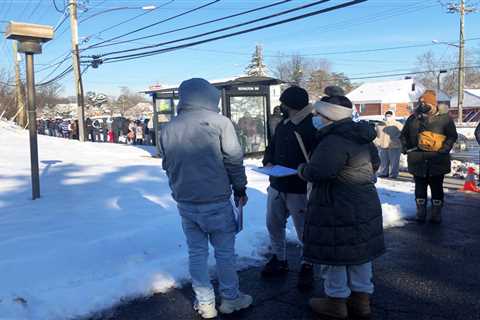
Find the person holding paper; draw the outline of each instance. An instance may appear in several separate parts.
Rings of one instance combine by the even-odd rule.
[[[270,177],[270,185],[268,189],[267,204],[267,226],[271,243],[272,257],[264,267],[262,271],[262,276],[267,277],[285,275],[288,271],[288,264],[286,258],[286,225],[288,217],[292,217],[299,241],[302,241],[307,199],[307,183],[295,175],[286,177]],[[315,142],[316,131],[312,123],[312,107],[309,103],[308,93],[304,89],[297,86],[292,86],[284,91],[280,98],[282,111],[285,118],[277,126],[272,139],[265,153],[263,161],[264,166],[280,165],[286,167],[295,169],[302,163],[307,162],[306,156],[303,152],[295,132],[302,138],[307,154],[311,151]],[[300,270],[298,284],[300,289],[307,289],[312,287],[314,277],[312,265],[308,263],[302,263]]]
[[[372,281],[372,261],[385,252],[382,218],[382,209],[376,188],[372,178],[379,165],[378,151],[373,144],[376,134],[375,128],[364,122],[352,122],[352,103],[344,94],[342,88],[336,87],[326,87],[326,96],[314,104],[315,114],[313,118],[314,125],[318,130],[318,144],[313,152],[310,162],[299,166],[298,173],[300,177],[314,184],[309,199],[304,235],[304,260],[321,265],[326,298],[315,298],[310,300],[310,306],[317,314],[337,319],[358,318],[367,318],[371,315],[369,295],[373,293],[374,287]]]
[[[219,114],[218,106],[221,93],[206,80],[195,78],[182,82],[179,89],[178,115],[163,127],[161,132],[160,145],[163,156],[162,165],[168,176],[173,198],[177,201],[178,210],[182,219],[182,225],[187,241],[189,256],[189,268],[196,300],[193,306],[203,318],[213,318],[217,316],[214,291],[209,278],[208,267],[208,241],[212,245],[215,251],[216,264],[220,293],[222,300],[219,311],[227,314],[249,307],[253,301],[252,297],[239,291],[239,282],[236,270],[234,246],[237,227],[233,208],[230,200],[233,192],[235,205],[241,207],[247,203],[246,188],[247,180],[243,163],[243,153],[232,122],[227,118]]]

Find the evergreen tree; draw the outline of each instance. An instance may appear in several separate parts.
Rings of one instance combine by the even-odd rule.
[[[265,76],[267,75],[267,71],[266,66],[264,63],[263,53],[263,49],[261,45],[258,44],[253,55],[250,63],[247,67],[245,71],[245,73],[249,76]]]

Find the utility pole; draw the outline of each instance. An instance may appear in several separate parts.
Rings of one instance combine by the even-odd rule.
[[[72,58],[72,63],[74,74],[75,88],[77,96],[77,113],[78,121],[79,137],[79,141],[84,141],[89,139],[86,139],[85,120],[85,115],[84,98],[82,78],[80,67],[80,62],[78,42],[78,30],[77,7],[77,0],[69,0],[70,19],[71,27]]]
[[[457,102],[458,110],[458,122],[461,123],[463,122],[463,113],[464,95],[465,73],[465,65],[464,61],[465,57],[464,52],[465,41],[464,32],[465,24],[464,20],[465,18],[465,14],[467,14],[475,11],[475,8],[471,7],[466,7],[465,0],[460,0],[460,3],[449,3],[448,8],[449,13],[460,13],[460,28],[459,51],[458,76],[458,104]]]
[[[15,67],[15,92],[16,104],[18,112],[18,123],[21,127],[25,127],[27,123],[27,117],[22,87],[22,84],[20,76],[20,67],[19,63],[20,61],[20,57],[18,53],[18,46],[16,41],[13,41],[13,51]]]

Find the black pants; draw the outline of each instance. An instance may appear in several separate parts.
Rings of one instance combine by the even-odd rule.
[[[439,200],[444,201],[444,191],[443,189],[444,175],[438,175],[440,176],[427,177],[425,178],[416,176],[414,177],[415,185],[415,195],[416,199],[427,199],[428,195],[427,194],[427,189],[429,185],[430,187],[432,196],[432,200]]]

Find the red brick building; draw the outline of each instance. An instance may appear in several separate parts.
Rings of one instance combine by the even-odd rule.
[[[403,80],[386,81],[380,82],[365,83],[348,94],[347,96],[354,104],[360,116],[380,116],[385,114],[389,110],[394,112],[397,117],[408,117],[411,113],[415,103],[421,95],[425,92],[426,88],[420,83],[414,79],[405,79]],[[440,102],[450,105],[450,98],[445,93],[441,92],[437,97]]]

